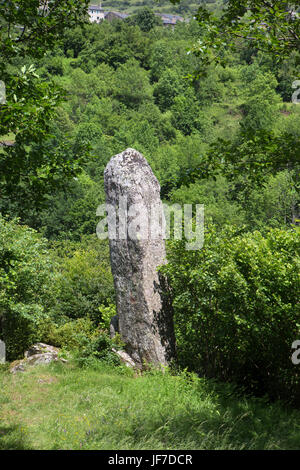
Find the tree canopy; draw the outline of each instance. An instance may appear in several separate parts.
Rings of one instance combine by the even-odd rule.
[[[53,79],[47,80],[43,79],[37,74],[35,62],[43,57],[46,52],[60,41],[65,30],[86,23],[87,6],[89,2],[85,0],[40,1],[35,0],[0,1],[0,76],[6,88],[6,102],[0,105],[0,190],[3,196],[9,194],[18,198],[24,196],[25,188],[31,188],[27,192],[35,202],[39,201],[44,193],[61,180],[76,175],[85,151],[82,147],[72,158],[67,140],[63,138],[59,144],[51,139],[51,123],[56,114],[57,107],[64,98],[65,94],[62,87],[58,86]]]
[[[193,52],[199,56],[201,60],[201,66],[211,63],[223,63],[224,57],[224,49],[236,50],[238,43],[242,40],[248,41],[251,45],[259,50],[272,54],[278,60],[282,60],[290,54],[292,50],[300,50],[300,16],[297,11],[296,3],[285,0],[278,1],[274,0],[227,0],[222,11],[218,16],[203,6],[199,7],[196,17],[204,33],[202,37],[194,47]],[[169,0],[176,5],[181,0]],[[201,73],[201,68],[197,71]]]
[[[200,77],[205,77],[210,66],[226,65],[231,59],[230,53],[236,52],[243,48],[254,51],[256,55],[261,52],[261,57],[269,57],[274,64],[286,61],[295,52],[294,62],[297,66],[300,62],[300,16],[295,3],[284,0],[279,2],[275,0],[227,0],[218,15],[201,6],[198,11],[196,18],[201,30],[199,39],[190,50],[198,59],[197,65],[189,77],[196,86]],[[272,121],[277,101],[274,84],[272,89],[272,77],[267,78],[265,73],[261,74],[257,68],[258,75],[254,80],[249,66],[249,93],[243,109],[245,117],[241,123],[240,137],[235,142],[222,140],[213,144],[208,158],[209,164],[200,170],[195,168],[190,170],[189,177],[196,177],[208,176],[208,166],[212,175],[220,171],[224,174],[237,174],[243,167],[252,182],[261,182],[271,172],[275,173],[280,168],[296,169],[299,173],[300,152],[299,138],[287,131],[279,137],[275,135],[272,128]],[[292,98],[292,87],[294,83],[291,79],[290,88],[290,95]],[[170,0],[176,5],[181,0]]]

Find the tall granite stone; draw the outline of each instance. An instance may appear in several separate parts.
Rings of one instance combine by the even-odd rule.
[[[167,365],[174,356],[175,352],[175,342],[173,324],[173,312],[166,282],[162,275],[158,273],[157,267],[166,263],[166,258],[164,234],[164,219],[160,194],[160,186],[145,158],[137,151],[130,148],[111,158],[104,172],[104,179],[108,217],[108,223],[111,266],[114,279],[118,318],[118,329],[121,336],[126,345],[126,350],[138,368],[143,368],[146,364]],[[155,216],[159,216],[155,224]]]

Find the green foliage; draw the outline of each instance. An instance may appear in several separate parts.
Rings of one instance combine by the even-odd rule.
[[[197,251],[185,251],[185,242],[179,241],[172,242],[168,258],[169,264],[161,269],[168,275],[174,298],[176,333],[178,348],[178,355],[180,364],[207,376],[240,383],[252,392],[262,395],[266,393],[273,397],[300,404],[300,382],[299,369],[291,362],[292,344],[299,336],[300,320],[299,302],[298,304],[300,231],[272,229],[264,236],[258,232],[242,234],[231,226],[220,231],[211,226],[206,231],[204,248]]]
[[[67,29],[64,33],[64,53],[65,55],[73,58],[77,58],[79,54],[84,47],[86,40],[85,41],[85,36],[83,30],[80,26],[75,26],[77,27]]]
[[[224,177],[220,176],[214,180],[212,179],[204,181],[199,181],[188,186],[183,185],[179,188],[173,190],[170,194],[170,203],[189,204],[204,204],[205,210],[205,223],[208,221],[213,221],[217,226],[222,227],[226,224],[238,225],[242,225],[248,222],[245,209],[237,201],[232,198],[233,187]],[[252,214],[256,214],[254,210]],[[253,225],[253,220],[250,221]]]
[[[17,1],[3,3],[0,16],[1,20],[1,34],[0,38],[1,46],[0,53],[7,61],[14,57],[19,56],[24,57],[28,55],[35,57],[39,57],[43,56],[44,52],[54,46],[59,39],[64,30],[85,22],[88,4],[88,0],[63,0],[58,3],[54,0],[50,0],[39,8],[39,3],[35,0],[15,0]],[[24,26],[20,35],[20,25]],[[1,63],[1,68],[6,65]]]
[[[21,257],[2,268],[0,296],[4,311],[10,313],[5,325],[13,358],[21,355],[29,343],[40,340],[77,351],[80,364],[99,364],[98,356],[114,362],[106,336],[94,344],[98,328],[108,330],[111,316],[115,313],[114,294],[107,243],[96,239],[96,207],[104,201],[103,170],[111,156],[131,146],[145,154],[160,183],[162,197],[169,203],[205,203],[205,223],[212,221],[218,227],[207,234],[207,246],[199,253],[185,253],[180,244],[173,249],[168,269],[172,272],[177,314],[177,335],[180,363],[200,373],[249,384],[260,395],[273,387],[278,396],[286,398],[288,389],[294,398],[298,392],[292,388],[293,373],[284,362],[289,355],[287,343],[295,334],[295,279],[290,272],[297,268],[297,256],[287,258],[292,251],[289,228],[299,217],[299,106],[291,103],[291,83],[299,77],[299,53],[292,49],[289,35],[284,46],[272,42],[276,34],[286,32],[285,18],[274,10],[271,32],[257,28],[265,15],[271,21],[269,13],[261,9],[262,2],[256,2],[257,11],[249,10],[249,19],[254,13],[253,40],[245,39],[249,22],[235,18],[234,1],[205,4],[217,17],[217,23],[208,15],[204,22],[192,20],[168,29],[153,23],[147,6],[161,12],[184,14],[189,20],[201,2],[182,1],[173,6],[163,0],[154,4],[153,0],[103,2],[104,8],[123,9],[139,14],[126,20],[77,26],[83,19],[84,1],[68,1],[52,3],[54,15],[37,17],[33,1],[6,3],[0,16],[11,9],[10,19],[6,18],[0,31],[2,52],[6,49],[12,55],[0,64],[7,87],[7,104],[0,106],[0,140],[15,143],[0,147],[0,211],[38,230],[52,242],[50,252],[41,240],[31,258]],[[33,285],[31,297],[10,297],[10,291],[4,281],[7,271],[16,291],[27,281],[27,275],[21,275],[26,264],[33,266],[28,279]],[[34,281],[44,258],[43,246],[51,259],[44,281]],[[32,14],[32,26],[17,35],[13,25],[22,12],[24,22]],[[8,239],[14,240],[13,254],[25,227],[15,225]],[[237,225],[242,232],[258,229],[261,233],[237,235],[234,229],[223,230],[226,224]],[[71,4],[73,8],[67,21],[57,24]],[[6,33],[10,21],[14,53]],[[256,365],[268,371],[267,379],[259,375]],[[247,353],[262,348],[262,358]],[[278,247],[286,235],[288,250]],[[200,71],[191,84],[185,79]],[[286,52],[280,64],[276,52]],[[36,33],[40,27],[43,31],[43,43]],[[37,203],[43,199],[45,205],[37,211]],[[268,233],[269,226],[283,229]],[[239,2],[243,15],[246,2]],[[84,158],[88,146],[92,155]],[[212,333],[217,339],[217,348],[213,342]],[[22,4],[23,10],[14,9]]]
[[[255,132],[262,129],[269,131],[273,129],[275,120],[280,116],[275,112],[279,109],[280,100],[275,90],[277,85],[277,82],[273,74],[264,72],[263,74],[257,65],[247,66],[242,72],[243,76],[243,80],[246,84],[245,89],[245,102],[242,106],[242,111],[245,116],[241,122],[242,127],[249,132]]]
[[[29,224],[34,228],[38,229],[43,235],[49,239],[63,240],[68,239],[76,241],[80,241],[81,237],[85,235],[94,233],[96,225],[95,216],[96,209],[98,205],[104,202],[104,188],[96,184],[86,173],[82,173],[78,178],[66,183],[65,187],[61,189],[54,194],[48,195],[46,204],[38,212],[27,206],[14,205],[10,204],[6,210],[12,215],[17,215],[21,211],[23,222]],[[51,212],[48,208],[51,207]]]
[[[293,11],[293,5],[287,0],[278,1],[272,0],[267,3],[262,0],[253,2],[248,0],[227,0],[225,7],[219,16],[212,13],[205,7],[200,7],[197,14],[197,20],[203,31],[203,35],[200,41],[194,46],[194,52],[200,59],[199,71],[208,64],[215,62],[224,63],[224,49],[236,50],[241,40],[247,41],[254,47],[273,55],[277,60],[281,60],[289,55],[292,50],[298,50],[300,41],[300,20],[299,16],[292,16],[290,12]],[[169,0],[173,3],[180,3],[180,0]]]
[[[201,165],[194,166],[189,168],[180,175],[178,184],[180,184],[210,177],[216,178],[216,175],[222,175],[238,183],[239,178],[243,180],[242,187],[247,190],[244,195],[247,196],[252,188],[265,182],[270,175],[276,175],[277,172],[289,168],[294,171],[296,175],[299,173],[299,157],[300,153],[299,140],[299,136],[290,133],[284,132],[280,135],[276,135],[273,131],[267,131],[260,129],[254,134],[250,131],[243,129],[234,140],[220,138],[212,143],[206,155],[202,155]],[[297,176],[295,184],[297,189],[299,184]]]
[[[34,179],[23,177],[18,185],[13,186],[15,197],[3,194],[0,205],[3,213],[21,217],[22,221],[39,230],[49,238],[80,240],[81,236],[95,232],[95,208],[104,201],[103,186],[103,170],[110,157],[128,147],[135,147],[147,157],[160,181],[163,197],[169,198],[172,190],[182,185],[181,200],[186,186],[196,181],[220,175],[232,182],[231,192],[220,198],[230,212],[243,212],[255,182],[259,184],[287,166],[294,169],[299,156],[298,133],[299,116],[296,105],[284,108],[278,92],[285,76],[285,69],[280,69],[266,54],[256,53],[249,57],[250,65],[244,66],[243,51],[239,49],[227,57],[230,64],[224,68],[207,67],[207,77],[200,77],[191,88],[184,77],[195,69],[199,60],[187,51],[202,33],[196,22],[182,23],[172,30],[160,26],[146,33],[124,21],[88,25],[83,29],[67,30],[62,37],[61,47],[47,53],[40,62],[36,72],[42,76],[49,69],[45,76],[67,91],[67,101],[62,103],[51,127],[52,139],[42,152],[38,144],[35,148],[33,158],[39,157],[41,165],[47,165]],[[75,176],[82,166],[77,158],[88,144],[93,154],[85,164],[83,176]],[[38,211],[34,209],[35,201],[47,192],[44,209]],[[48,164],[57,150],[56,169],[53,173]],[[67,52],[73,47],[71,31],[74,31],[74,57],[70,59]],[[291,57],[289,69],[291,75],[296,67]],[[8,158],[13,168],[10,174],[13,179],[15,158]],[[63,65],[63,76],[59,71],[53,64]],[[65,172],[76,178],[66,181]],[[24,160],[24,168],[30,167],[30,160]],[[221,214],[223,209],[216,207],[213,212]],[[65,143],[63,151],[59,148],[63,139]]]
[[[162,74],[158,82],[155,86],[153,92],[154,97],[157,104],[162,112],[166,110],[171,107],[174,102],[175,97],[183,92],[187,88],[187,84],[180,75],[180,72],[176,69],[166,69]]]
[[[163,71],[168,68],[170,63],[175,60],[172,54],[172,50],[167,41],[156,41],[151,45],[150,60],[149,58],[151,73],[151,81],[158,81]]]
[[[110,326],[111,318],[116,315],[116,308],[115,304],[112,304],[108,306],[102,305],[99,308],[99,309],[101,316],[101,320],[99,323],[100,328],[101,328],[109,332]]]
[[[266,226],[279,227],[283,227],[287,225],[292,224],[297,216],[297,209],[299,198],[299,190],[297,190],[297,176],[294,172],[285,170],[276,174],[276,176],[271,176],[266,182],[263,188],[257,188],[252,191],[248,200],[246,209],[248,225],[263,230]]]
[[[86,238],[82,243],[61,242],[56,244],[56,254],[58,265],[57,275],[53,287],[53,298],[52,313],[57,321],[60,319],[75,319],[89,317],[97,325],[101,319],[99,308],[102,305],[112,304],[114,299],[114,291],[109,259],[108,244],[104,241],[98,240],[95,236]]]
[[[37,0],[19,0],[11,2],[4,2],[0,12],[0,75],[6,86],[6,103],[0,105],[0,136],[5,136],[8,132],[14,136],[14,145],[3,145],[0,151],[0,190],[3,195],[9,195],[11,199],[17,200],[24,195],[23,186],[35,195],[31,200],[31,205],[38,204],[46,193],[59,182],[77,174],[86,155],[87,148],[80,148],[78,154],[69,155],[67,142],[63,140],[53,150],[50,129],[58,105],[65,97],[64,90],[51,79],[48,83],[39,77],[36,70],[36,61],[43,57],[48,48],[53,48],[66,28],[85,23],[88,0],[65,0],[58,2],[51,0],[40,7]],[[60,75],[64,72],[59,58],[52,58],[52,67],[49,62],[48,72]]]
[[[100,361],[112,366],[117,366],[121,364],[120,359],[117,354],[112,351],[113,346],[115,346],[114,341],[110,339],[106,333],[102,332],[92,341],[89,341],[75,356],[76,364],[80,367],[89,367],[95,365],[97,366],[97,362]]]
[[[126,148],[131,147],[135,148],[146,155],[152,155],[159,146],[159,138],[155,135],[155,131],[151,125],[145,120],[141,120],[137,122],[134,120],[130,120],[122,125],[119,130],[115,135],[115,137],[121,147],[122,148]]]
[[[1,335],[6,342],[8,361],[22,357],[26,349],[35,341],[43,341],[60,347],[69,348],[79,347],[82,342],[86,342],[94,336],[95,327],[101,320],[105,322],[107,318],[102,318],[99,307],[111,309],[114,296],[113,284],[109,264],[108,247],[97,238],[87,239],[80,244],[63,243],[57,244],[51,255],[45,241],[33,230],[0,217],[0,317]]]
[[[1,334],[6,344],[8,361],[22,357],[26,348],[39,339],[37,331],[38,322],[46,315],[46,309],[51,283],[53,279],[53,262],[47,249],[46,241],[42,239],[38,233],[27,227],[19,225],[14,221],[8,221],[0,215],[0,322]]]
[[[95,67],[103,63],[103,62],[115,68],[116,68],[130,60],[136,60],[140,62],[144,65],[147,63],[149,40],[143,33],[138,26],[131,25],[124,21],[109,22],[105,21],[100,25],[95,24],[90,26],[86,29],[85,44],[80,53],[77,60],[73,61],[74,66],[78,65],[84,70],[89,73]]]
[[[70,351],[80,350],[81,348],[85,347],[87,343],[94,340],[98,333],[93,322],[87,317],[69,321],[61,325],[56,325],[51,318],[48,317],[42,320],[38,323],[38,333],[42,342]]]
[[[211,66],[220,64],[225,68],[237,53],[250,64],[256,56],[271,68],[283,61],[287,61],[293,56],[294,60],[299,49],[300,37],[300,16],[295,9],[295,5],[287,1],[271,1],[267,3],[261,0],[254,2],[246,0],[228,0],[219,15],[215,15],[206,7],[200,7],[196,17],[200,27],[199,39],[190,50],[198,60],[193,72],[188,75],[195,84],[200,77],[208,77]],[[241,123],[243,130],[248,133],[249,141],[256,138],[258,132],[270,132],[276,118],[276,106],[278,99],[274,89],[274,78],[264,70],[264,75],[260,74],[249,84],[247,100],[241,108],[245,116]],[[297,152],[297,146],[290,145],[291,154]],[[290,165],[289,154],[283,161],[286,166]],[[246,74],[253,74],[253,66],[246,69]],[[292,139],[287,133],[283,137],[291,143]],[[264,168],[257,168],[256,175],[264,172]],[[282,87],[284,77],[278,72]],[[173,4],[178,4],[181,0],[171,0]]]
[[[201,129],[201,123],[198,115],[199,111],[198,104],[196,101],[195,94],[192,89],[188,89],[185,94],[180,95],[175,97],[173,106],[171,107],[172,117],[172,124],[185,135],[190,135],[194,131]]]
[[[157,24],[157,19],[153,12],[149,7],[145,7],[145,8],[140,9],[136,15],[134,15],[133,19],[132,19],[134,23],[138,25],[142,31],[147,32],[148,32],[152,29],[153,29],[154,25]]]
[[[138,62],[132,59],[119,67],[115,74],[115,83],[114,96],[128,107],[131,108],[137,108],[141,103],[151,99],[151,89],[146,71],[139,66]],[[134,77],[134,80],[131,78]]]

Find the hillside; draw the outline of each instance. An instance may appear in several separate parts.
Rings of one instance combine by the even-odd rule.
[[[86,5],[80,0],[53,2],[53,8],[41,16],[36,0],[26,0],[20,33],[20,10],[10,1],[1,10],[0,76],[5,83],[7,104],[0,106],[0,360],[9,364],[0,365],[0,449],[300,449],[300,314],[299,291],[300,243],[300,86],[300,32],[298,43],[281,33],[298,24],[283,11],[274,17],[286,56],[281,57],[270,38],[269,24],[257,18],[257,44],[246,28],[243,38],[234,31],[229,44],[219,40],[229,24],[206,24],[191,17],[200,0],[172,5],[169,0],[102,0],[102,8],[129,12],[129,16],[97,13],[99,22],[87,22]],[[128,196],[126,243],[120,230],[109,247],[110,229],[104,237],[106,191],[121,187],[117,219],[120,228],[121,210],[130,183],[142,197],[153,196],[134,165],[143,158],[126,159],[131,166],[125,173],[124,184],[104,182],[104,171],[112,157],[131,147],[144,156],[159,183],[168,221],[165,246],[167,262],[159,268],[160,262],[151,246],[165,247],[154,237],[163,219],[153,203],[149,215],[129,203],[138,199]],[[165,374],[154,370],[149,354],[138,351],[139,367],[145,361],[145,370],[123,368],[119,350],[135,353],[145,339],[151,344],[146,327],[167,344],[164,318],[174,322],[177,354]],[[20,366],[19,361],[36,342],[57,347],[67,363],[33,368],[17,375],[9,372],[10,363]],[[157,11],[184,15],[186,20],[172,25],[158,21],[153,11],[142,10],[146,5]],[[134,333],[142,326],[144,336],[132,346],[124,333],[122,322]],[[118,312],[120,331],[111,339],[111,319],[115,325]],[[165,288],[150,280],[149,270],[157,276],[157,268]],[[143,309],[146,304],[150,317],[143,320],[135,308]],[[126,276],[126,282],[118,283],[117,264]],[[161,294],[166,310],[151,302]],[[140,217],[149,227],[146,243]],[[189,250],[193,228],[197,244]],[[222,2],[209,3],[217,11]],[[122,294],[126,299],[125,306],[118,300]],[[141,213],[132,216],[131,208]],[[114,254],[118,245],[121,256]],[[253,29],[252,19],[246,25]]]
[[[198,7],[204,3],[207,3],[211,8],[215,8],[224,3],[222,0],[215,0],[208,2],[201,0],[181,0],[180,4],[174,5],[168,0],[102,0],[102,2],[95,0],[90,2],[92,5],[96,5],[102,3],[102,8],[106,10],[111,10],[124,11],[130,13],[135,13],[141,8],[147,6],[158,12],[165,13],[170,13],[183,15],[188,17],[196,13]]]

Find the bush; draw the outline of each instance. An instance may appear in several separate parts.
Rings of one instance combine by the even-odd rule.
[[[69,241],[58,243],[55,246],[58,265],[58,271],[55,285],[53,285],[53,293],[54,299],[52,308],[52,312],[57,323],[71,319],[83,318],[90,317],[93,322],[97,325],[101,319],[101,315],[99,309],[100,305],[109,305],[113,303],[114,299],[114,291],[113,280],[110,268],[109,254],[109,250],[107,241],[101,241],[95,236],[91,236],[83,239],[81,243],[73,243]]]
[[[83,318],[67,322],[62,325],[55,324],[49,316],[47,319],[42,320],[39,324],[39,336],[43,342],[47,343],[54,346],[66,349],[70,351],[79,350],[96,337],[99,332],[95,327],[92,321],[88,318]]]
[[[116,347],[115,342],[109,338],[107,334],[103,332],[100,332],[96,339],[87,343],[75,356],[75,360],[78,366],[83,367],[88,367],[92,366],[98,362],[99,360],[113,366],[117,366],[121,365],[120,357],[112,351],[112,347]]]
[[[194,251],[185,251],[185,241],[170,242],[169,264],[161,269],[167,274],[174,295],[175,323],[179,359],[180,365],[207,376],[243,384],[251,391],[261,395],[267,394],[271,397],[300,403],[300,369],[291,362],[292,342],[299,338],[300,316],[298,299],[299,295],[300,233],[290,230],[271,229],[265,237],[258,232],[242,234],[233,228],[227,228],[218,234],[214,226],[205,234],[205,243],[202,250]]]
[[[99,322],[99,326],[104,330],[108,332],[110,331],[110,325],[112,317],[116,315],[117,314],[116,310],[116,306],[115,304],[111,304],[108,306],[102,305],[99,307],[99,311],[101,315],[102,320]]]
[[[0,335],[6,343],[7,359],[12,360],[21,358],[26,350],[31,344],[39,339],[37,326],[40,320],[46,316],[45,309],[53,276],[53,262],[47,249],[46,241],[35,231],[25,226],[18,225],[17,221],[9,221],[0,216]]]

